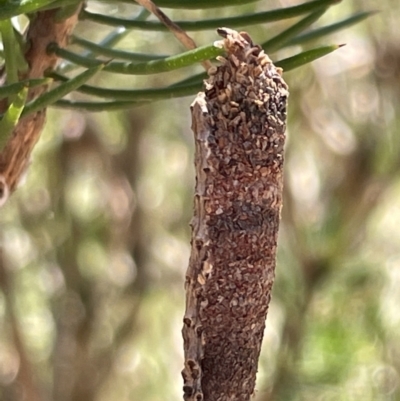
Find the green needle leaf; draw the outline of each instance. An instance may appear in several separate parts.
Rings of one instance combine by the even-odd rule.
[[[105,66],[104,71],[123,74],[136,75],[142,75],[153,74],[175,70],[181,68],[195,64],[195,63],[214,58],[224,53],[224,50],[213,45],[207,45],[173,56],[159,60],[155,60],[144,63],[110,62]],[[49,46],[49,50],[61,57],[76,64],[87,67],[93,67],[102,63],[98,60],[86,58],[61,48],[54,44]]]
[[[16,42],[12,25],[11,20],[0,21],[0,32],[4,49],[5,67],[7,75],[7,83],[13,83],[18,82],[18,68],[16,46],[19,46]]]
[[[82,2],[82,0],[53,0],[53,2],[40,8],[40,11],[48,10],[58,8],[64,8],[72,5],[76,5]]]
[[[26,61],[25,56],[24,54],[27,49],[28,45],[27,46],[26,40],[23,34],[21,34],[18,30],[13,27],[14,38],[15,42],[15,46],[13,50],[16,55],[16,60],[18,71],[23,74],[25,74],[28,72],[29,68],[28,62]]]
[[[60,22],[65,20],[75,14],[80,6],[80,1],[69,5],[66,5],[58,10],[54,18],[56,22]]]
[[[25,80],[15,83],[7,85],[1,86],[0,89],[0,99],[3,99],[17,94],[25,87],[31,88],[34,87],[51,83],[53,80],[50,78],[44,78],[40,79],[37,79]]]
[[[0,151],[3,150],[11,135],[14,128],[17,124],[21,116],[27,97],[28,91],[28,87],[23,87],[18,93],[13,102],[8,108],[0,121]]]
[[[101,102],[85,101],[71,101],[63,99],[54,104],[55,107],[84,110],[94,112],[115,110],[140,106],[152,100],[159,100],[164,98],[181,96],[189,95],[192,89],[195,94],[202,86],[202,81],[207,75],[203,73],[188,78],[167,88],[150,89],[141,91],[116,91],[109,89],[98,88],[85,86],[80,88],[83,92],[94,95],[113,95],[117,99],[126,99]],[[282,68],[286,72],[311,62],[332,52],[344,45],[332,45],[318,48],[304,52],[292,57],[274,62],[275,65]],[[128,100],[132,94],[139,95],[135,100]],[[153,92],[153,97],[149,95]]]
[[[156,3],[158,7],[172,8],[193,9],[198,9],[215,8],[229,6],[239,6],[241,5],[255,2],[260,0],[216,0],[212,1],[208,0],[155,0],[154,3]]]
[[[205,0],[155,0],[154,3],[159,7],[163,8],[184,9],[204,9],[224,7],[231,6],[240,6],[242,5],[256,2],[261,0],[217,0],[213,1]],[[120,0],[121,2],[128,3],[132,3],[132,0]],[[115,3],[115,0],[102,0],[111,3]]]
[[[201,90],[202,88],[202,81],[198,81],[194,83],[185,85],[176,85],[160,88],[154,88],[138,90],[108,89],[85,85],[81,86],[78,91],[83,93],[99,97],[107,98],[111,98],[115,100],[132,101],[152,101],[171,98],[181,97],[191,95]],[[67,78],[54,73],[50,75],[57,80],[67,81]]]
[[[277,50],[283,46],[287,42],[294,37],[307,28],[321,17],[327,10],[327,8],[322,8],[306,17],[279,34],[260,45],[266,52],[272,52]]]
[[[0,7],[0,20],[8,19],[9,18],[23,14],[35,12],[55,2],[55,0],[21,0],[16,2],[16,1],[12,2],[10,1]]]
[[[25,107],[21,116],[25,116],[31,113],[33,113],[47,107],[71,92],[78,88],[86,82],[98,72],[104,68],[104,64],[100,64],[100,65],[90,68],[82,73],[64,83],[42,95],[29,103]]]
[[[63,108],[72,109],[83,110],[93,112],[98,112],[118,110],[140,106],[146,103],[145,102],[127,101],[117,101],[97,102],[71,101],[62,99],[53,104],[52,106]]]
[[[114,46],[121,40],[126,37],[129,31],[123,27],[118,27],[101,40],[99,44],[102,47],[106,47],[110,48]],[[143,20],[147,19],[150,14],[150,12],[143,8],[142,8],[140,12],[133,18],[139,20]],[[76,68],[76,65],[69,63],[65,63],[62,67],[58,68],[58,71],[63,73],[68,72]],[[91,50],[87,50],[80,55],[88,58],[94,56],[94,52],[90,51]]]
[[[302,44],[308,41],[314,40],[332,33],[343,29],[353,25],[369,17],[376,13],[376,11],[371,12],[363,12],[352,16],[346,19],[331,25],[319,28],[309,32],[304,33],[289,40],[284,46],[288,46],[293,45]]]
[[[69,108],[80,108],[89,111],[98,111],[115,110],[143,104],[150,101],[158,100],[190,95],[195,93],[201,89],[203,80],[207,78],[207,73],[201,73],[185,79],[168,87],[162,88],[153,88],[141,90],[119,90],[99,88],[85,85],[80,86],[78,90],[83,93],[103,97],[111,97],[117,101],[99,102],[79,102],[64,100],[58,101],[54,104],[58,107]],[[328,54],[341,46],[334,45],[332,46],[327,46],[311,50],[286,59],[275,62],[275,65],[281,67],[286,72],[310,62]],[[19,88],[24,85],[32,87],[38,85],[49,83],[50,78],[25,81],[0,88],[0,99],[18,92]],[[53,73],[50,75],[58,80],[68,82],[68,79],[59,74]]]
[[[277,67],[281,67],[285,73],[291,70],[299,67],[309,63],[326,55],[345,45],[331,45],[329,46],[325,46],[306,51],[291,57],[278,61],[274,63]]]
[[[79,45],[89,50],[94,54],[105,56],[114,59],[121,59],[133,62],[143,62],[158,59],[164,59],[168,57],[167,55],[147,54],[130,52],[119,50],[113,49],[109,47],[102,46],[76,36],[72,36],[72,43]]]
[[[198,83],[202,83],[204,79],[206,79],[208,78],[208,74],[206,72],[202,72],[202,73],[191,76],[180,81],[170,86],[173,87],[184,86],[193,84]]]
[[[290,18],[298,16],[307,13],[312,12],[321,7],[326,7],[338,3],[338,0],[315,0],[300,5],[253,14],[250,14],[233,17],[194,21],[174,21],[179,27],[186,31],[193,31],[209,29],[216,29],[222,26],[227,26],[231,28],[236,28],[245,26],[258,24]],[[167,31],[168,29],[165,25],[157,21],[147,21],[129,20],[93,13],[83,10],[81,14],[82,17],[98,23],[114,26],[123,26],[130,29],[135,28],[143,30],[156,31]]]

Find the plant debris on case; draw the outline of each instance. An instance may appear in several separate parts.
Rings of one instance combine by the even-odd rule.
[[[202,401],[249,400],[254,391],[257,367],[275,269],[277,240],[282,199],[284,150],[288,88],[281,75],[281,70],[275,67],[260,47],[254,44],[247,33],[238,33],[227,28],[217,30],[224,38],[221,42],[227,53],[226,58],[220,57],[221,65],[209,71],[210,78],[205,82],[205,92],[198,95],[192,105],[192,127],[195,138],[195,153],[196,182],[192,228],[191,254],[186,279],[186,309],[183,328],[185,363],[183,371],[185,400]]]

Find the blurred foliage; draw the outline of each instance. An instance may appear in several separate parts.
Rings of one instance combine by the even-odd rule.
[[[189,231],[194,183],[193,148],[189,110],[191,97],[160,102],[125,111],[94,114],[52,109],[24,185],[12,197],[0,213],[2,253],[0,273],[0,399],[7,401],[23,400],[88,401],[163,401],[181,398],[182,341],[180,333],[184,308],[183,282],[189,255]],[[398,20],[400,6],[396,0],[384,0],[379,3],[380,13],[351,29],[332,34],[328,42],[348,44],[330,56],[284,75],[291,88],[286,156],[285,191],[274,296],[270,307],[258,378],[256,401],[334,400],[400,400],[400,316],[398,312],[400,276],[400,238],[396,231],[400,221],[399,139],[400,93],[400,42]],[[128,32],[118,46],[123,50],[153,51],[159,54],[175,54],[183,49],[168,34],[156,32]],[[331,25],[353,14],[374,10],[376,2],[348,0],[328,11],[312,28]],[[139,77],[119,78],[105,74],[95,79],[97,85],[144,87],[164,86],[167,81],[163,73],[144,80]],[[292,26],[290,21],[249,27],[248,31],[258,43]],[[102,28],[83,21],[74,33],[97,43],[113,28]],[[115,6],[100,1],[96,7],[113,15],[129,15],[130,4]],[[274,59],[284,59],[303,49],[283,48],[270,55]],[[190,10],[190,18],[214,18],[215,10]],[[241,5],[242,12],[264,11],[264,1]],[[192,34],[201,44],[215,41],[214,32]],[[167,10],[173,20],[188,17],[188,11]],[[225,8],[218,10],[218,17],[237,15],[239,9]],[[289,0],[268,2],[269,8],[299,4]],[[183,71],[168,73],[171,81],[185,78]],[[315,46],[326,44],[318,38]]]

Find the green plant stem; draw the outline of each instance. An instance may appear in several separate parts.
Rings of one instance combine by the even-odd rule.
[[[142,75],[153,74],[175,70],[181,68],[195,64],[195,63],[214,58],[224,53],[224,50],[213,45],[207,45],[173,56],[159,60],[155,60],[144,63],[112,62],[109,63],[105,66],[104,71],[123,74],[136,75]],[[49,51],[52,52],[65,59],[72,62],[85,67],[91,67],[96,66],[102,63],[101,61],[83,57],[59,47],[54,44],[49,46]]]
[[[195,31],[209,29],[216,29],[222,26],[227,26],[231,28],[235,28],[252,25],[260,24],[295,17],[307,13],[312,12],[321,7],[331,5],[337,3],[337,0],[315,0],[300,5],[253,14],[250,14],[233,17],[194,21],[174,21],[179,27],[186,31]],[[157,21],[141,21],[124,19],[93,13],[83,10],[81,14],[82,17],[98,23],[114,26],[124,26],[125,28],[155,31],[167,31],[168,29],[165,25]]]

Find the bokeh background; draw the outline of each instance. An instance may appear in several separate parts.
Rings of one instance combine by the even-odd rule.
[[[2,255],[0,266],[0,399],[6,401],[28,400],[37,401],[166,401],[181,399],[183,354],[181,330],[184,307],[184,276],[188,262],[194,181],[193,148],[189,107],[193,97],[159,102],[125,111],[91,114],[53,108],[49,110],[47,124],[35,152],[26,180],[0,212]],[[324,38],[319,44],[346,43],[343,48],[318,61],[283,75],[291,88],[285,170],[285,189],[276,277],[259,368],[256,401],[339,400],[387,401],[400,399],[400,3],[396,0],[366,1],[346,0],[329,10],[315,26],[331,24],[359,11],[378,10],[377,14],[358,25]],[[183,50],[170,34],[132,32],[118,45],[123,49],[168,54]],[[134,88],[162,86],[168,81],[201,71],[201,67],[147,78],[116,78],[103,74],[96,84]],[[219,17],[301,3],[294,0],[277,0],[218,10]],[[292,20],[247,28],[255,41],[264,41],[291,24]],[[100,40],[108,30],[83,20],[75,32],[92,40]],[[136,12],[135,6],[91,3],[95,10],[123,16]],[[215,16],[216,11],[166,11],[169,17],[194,19]],[[215,32],[193,33],[199,45],[218,39]],[[275,60],[297,53],[301,48],[287,48],[270,55]]]

